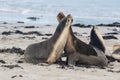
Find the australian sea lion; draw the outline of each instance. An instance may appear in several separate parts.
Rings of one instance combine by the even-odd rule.
[[[113,45],[113,48],[112,46],[113,51],[118,50],[116,49],[120,48],[120,47],[119,43],[118,45]]]
[[[45,41],[38,43],[29,45],[26,50],[24,56],[25,56],[25,60],[28,62],[35,63],[46,62],[50,64],[55,62],[60,56],[64,49],[66,43],[69,30],[70,26],[72,22],[72,18],[71,15],[69,15],[61,21],[58,26],[53,36],[49,39]]]
[[[112,55],[113,58],[120,61],[120,48],[119,48],[113,52]]]
[[[80,40],[75,36],[74,35],[71,27],[70,25],[69,32],[67,40],[65,47],[65,52],[67,55],[68,66],[69,65],[70,65],[74,66],[76,62],[87,64],[91,65],[102,66],[107,66],[108,62],[108,61],[104,53],[102,52],[104,51],[99,50],[102,48],[98,49],[94,46],[90,45],[89,45]],[[59,22],[61,22],[59,16],[57,17],[59,18],[57,18]],[[63,13],[62,12],[60,18],[61,16],[65,17]]]
[[[113,49],[114,50],[111,56],[113,58],[116,60],[120,61],[120,45],[115,45],[114,44]]]
[[[91,31],[90,40],[90,44],[95,47],[99,49],[105,53],[105,43],[102,37],[98,31],[98,28],[94,26],[93,27]]]

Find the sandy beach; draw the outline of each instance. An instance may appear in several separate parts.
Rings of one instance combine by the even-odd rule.
[[[56,0],[6,0],[0,0],[0,80],[120,80],[120,60],[116,60],[112,58],[111,59],[112,52],[113,53],[115,48],[112,47],[114,46],[120,46],[120,4],[119,6],[120,0],[66,0],[62,1]],[[56,18],[59,12],[63,12],[66,16],[69,14],[71,14],[73,18],[72,28],[75,36],[84,42],[88,44],[89,44],[90,40],[90,34],[92,27],[90,26],[96,25],[98,28],[99,33],[101,34],[104,39],[106,47],[105,55],[111,60],[107,67],[103,68],[98,67],[94,66],[89,66],[83,65],[73,67],[75,68],[68,67],[65,63],[66,57],[62,57],[63,62],[60,62],[60,64],[56,63],[46,66],[42,64],[38,64],[26,63],[24,60],[24,51],[26,50],[27,46],[34,43],[38,43],[46,40],[52,37],[57,27],[58,22]]]
[[[87,67],[83,66],[79,67],[75,67],[74,69],[68,67],[64,65],[54,64],[48,66],[44,66],[40,64],[32,64],[18,61],[25,56],[17,53],[3,52],[5,51],[1,52],[0,53],[0,80],[120,80],[120,62],[115,61],[110,63],[105,69],[101,69],[96,67]],[[3,49],[12,48],[14,47],[19,48],[23,50],[25,50],[28,45],[35,43],[41,42],[49,38],[53,35],[56,28],[56,25],[52,26],[53,25],[46,26],[42,25],[40,26],[36,26],[33,28],[25,28],[25,25],[11,24],[0,24],[0,47],[1,51]],[[87,43],[89,43],[89,40],[90,32],[92,28],[85,28],[75,27],[73,26],[72,28],[76,36],[81,40]],[[112,49],[113,45],[120,44],[120,31],[119,33],[114,35],[117,39],[105,39],[106,47],[106,54],[111,55],[111,54],[113,51]],[[111,27],[99,26],[98,28],[101,35],[105,37],[106,33],[110,33],[117,32],[113,30],[116,29],[116,27]],[[3,32],[10,32],[8,33],[4,33],[3,35]],[[119,30],[120,30],[120,28],[118,27],[117,27]],[[39,35],[38,33],[39,31]]]

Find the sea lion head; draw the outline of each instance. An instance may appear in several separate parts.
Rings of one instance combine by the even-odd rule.
[[[63,12],[59,12],[58,16],[57,14],[57,19],[59,23],[63,20],[65,19],[63,18],[66,18]],[[73,19],[71,15],[69,14],[70,15],[66,16],[70,18],[71,17],[73,23]]]
[[[58,21],[60,22],[55,32],[55,36],[57,33],[58,35],[62,33],[62,32],[67,26],[68,28],[71,27],[67,25],[71,25],[71,24],[73,21],[73,19],[71,15],[69,13],[69,15],[61,20],[59,18]],[[62,19],[62,16],[61,15],[62,15],[64,14],[60,13],[58,15],[59,17],[60,15]]]
[[[73,21],[73,19],[71,15],[69,14],[67,17],[67,22],[66,26],[67,26],[70,25]],[[70,27],[71,26],[69,26],[69,27]]]
[[[65,16],[63,12],[59,12],[58,16],[57,14],[57,19],[59,23],[65,18]]]

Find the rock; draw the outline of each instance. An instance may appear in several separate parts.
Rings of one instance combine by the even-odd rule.
[[[44,36],[44,35],[36,31],[29,31],[31,32],[24,33],[24,35],[28,35],[35,34],[38,36]]]
[[[33,37],[26,36],[21,38],[25,39],[27,38],[28,39],[35,39],[36,37],[35,36]]]
[[[120,27],[120,23],[118,22],[112,22],[114,23],[106,24],[99,24],[96,26],[105,26],[114,27],[117,26],[115,27]]]
[[[115,22],[112,24],[118,27],[120,27],[120,23],[119,22]]]
[[[83,32],[85,33],[81,33],[84,34],[89,34],[87,32]]]
[[[113,24],[120,24],[119,22],[113,22]]]
[[[0,60],[0,63],[5,64],[6,62],[4,60]]]
[[[105,33],[105,35],[117,35],[119,33],[115,32],[110,32],[112,33]]]
[[[99,24],[96,26],[107,26],[104,24]]]
[[[44,34],[47,36],[52,36],[52,34]]]
[[[13,33],[19,34],[23,34],[23,32],[19,30],[14,31],[16,32],[8,31],[9,32],[6,31],[2,32],[2,35],[11,35]]]
[[[79,24],[74,24],[71,26],[83,27],[86,25],[82,24],[77,23]]]
[[[19,77],[24,77],[21,75],[19,75]]]
[[[52,26],[48,24],[46,25],[44,26]]]
[[[0,49],[0,53],[17,53],[21,55],[23,55],[25,50],[23,50],[20,48],[12,47],[14,48],[9,49],[11,48],[4,49]]]
[[[17,23],[20,23],[24,24],[24,22],[22,21],[17,21]]]
[[[117,37],[110,35],[106,36],[103,36],[103,39],[107,39],[105,40],[112,39],[119,39]]]
[[[77,32],[73,32],[74,35],[78,36],[81,35]]]
[[[10,78],[14,78],[18,76],[16,75],[15,75]]]
[[[24,62],[19,60],[19,61],[16,62],[18,63],[24,63]]]
[[[85,28],[89,28],[93,26],[91,25],[86,25],[78,23],[79,24],[73,24],[72,26],[80,27]]]
[[[16,30],[15,33],[18,34],[23,34],[23,32],[19,30]]]
[[[44,38],[45,40],[49,38],[45,37],[42,37],[42,41]]]
[[[33,31],[25,32],[25,33],[19,30],[14,31],[16,32],[7,31],[9,32],[4,31],[6,32],[2,32],[2,35],[11,35],[11,33],[17,34],[28,35],[33,35],[34,34],[38,36],[44,36],[44,35],[37,31]],[[44,34],[47,36],[51,36],[53,34]]]
[[[35,17],[28,17],[26,18],[34,21],[35,21],[41,18]]]
[[[21,75],[15,75],[10,78],[20,77],[24,77]]]
[[[8,31],[4,31],[3,33],[2,31],[2,35],[11,35],[12,32],[10,31],[6,32]]]
[[[15,67],[23,69],[24,68],[18,65],[3,65],[0,67],[5,67],[11,69],[15,68]]]
[[[108,70],[106,71],[114,73],[120,73],[120,71]]]
[[[26,26],[23,28],[35,28],[35,26]]]
[[[3,22],[3,24],[9,24],[7,22]]]
[[[22,55],[24,54],[24,50],[23,50],[20,48],[13,47],[10,51],[10,53],[18,53]]]

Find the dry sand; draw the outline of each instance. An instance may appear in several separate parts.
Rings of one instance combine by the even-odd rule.
[[[81,67],[76,67],[73,69],[72,69],[68,67],[56,64],[54,64],[47,66],[43,66],[39,64],[36,65],[28,63],[18,63],[19,60],[25,56],[19,54],[13,53],[0,53],[0,60],[7,62],[4,64],[0,62],[0,80],[120,80],[120,63],[116,61],[115,62],[111,62],[107,68],[103,69],[92,67],[93,68]],[[5,31],[12,31],[19,30],[24,32],[33,31],[38,31],[44,34],[48,33],[53,34],[56,28],[57,27],[51,26],[42,26],[35,28],[24,28],[24,26],[15,26],[7,24],[5,25],[1,24],[0,26],[0,49],[12,48],[14,46],[25,50],[26,47],[30,44],[43,41],[46,40],[41,38],[45,37],[43,38],[48,38],[51,36],[44,36],[28,35],[14,34],[6,36],[7,35],[1,35],[2,32]],[[91,28],[83,28],[73,27],[74,32],[77,32],[77,37],[83,41],[87,43],[89,43],[89,37]],[[112,46],[116,44],[120,44],[120,34],[118,35],[114,35],[119,39],[117,40],[105,40],[107,49],[106,53],[109,54],[110,54],[114,51],[112,51]],[[116,27],[99,27],[100,34],[103,35],[105,34],[103,33],[114,32],[113,29]],[[34,37],[36,38],[29,39],[25,37]],[[9,67],[12,66],[14,67]]]

